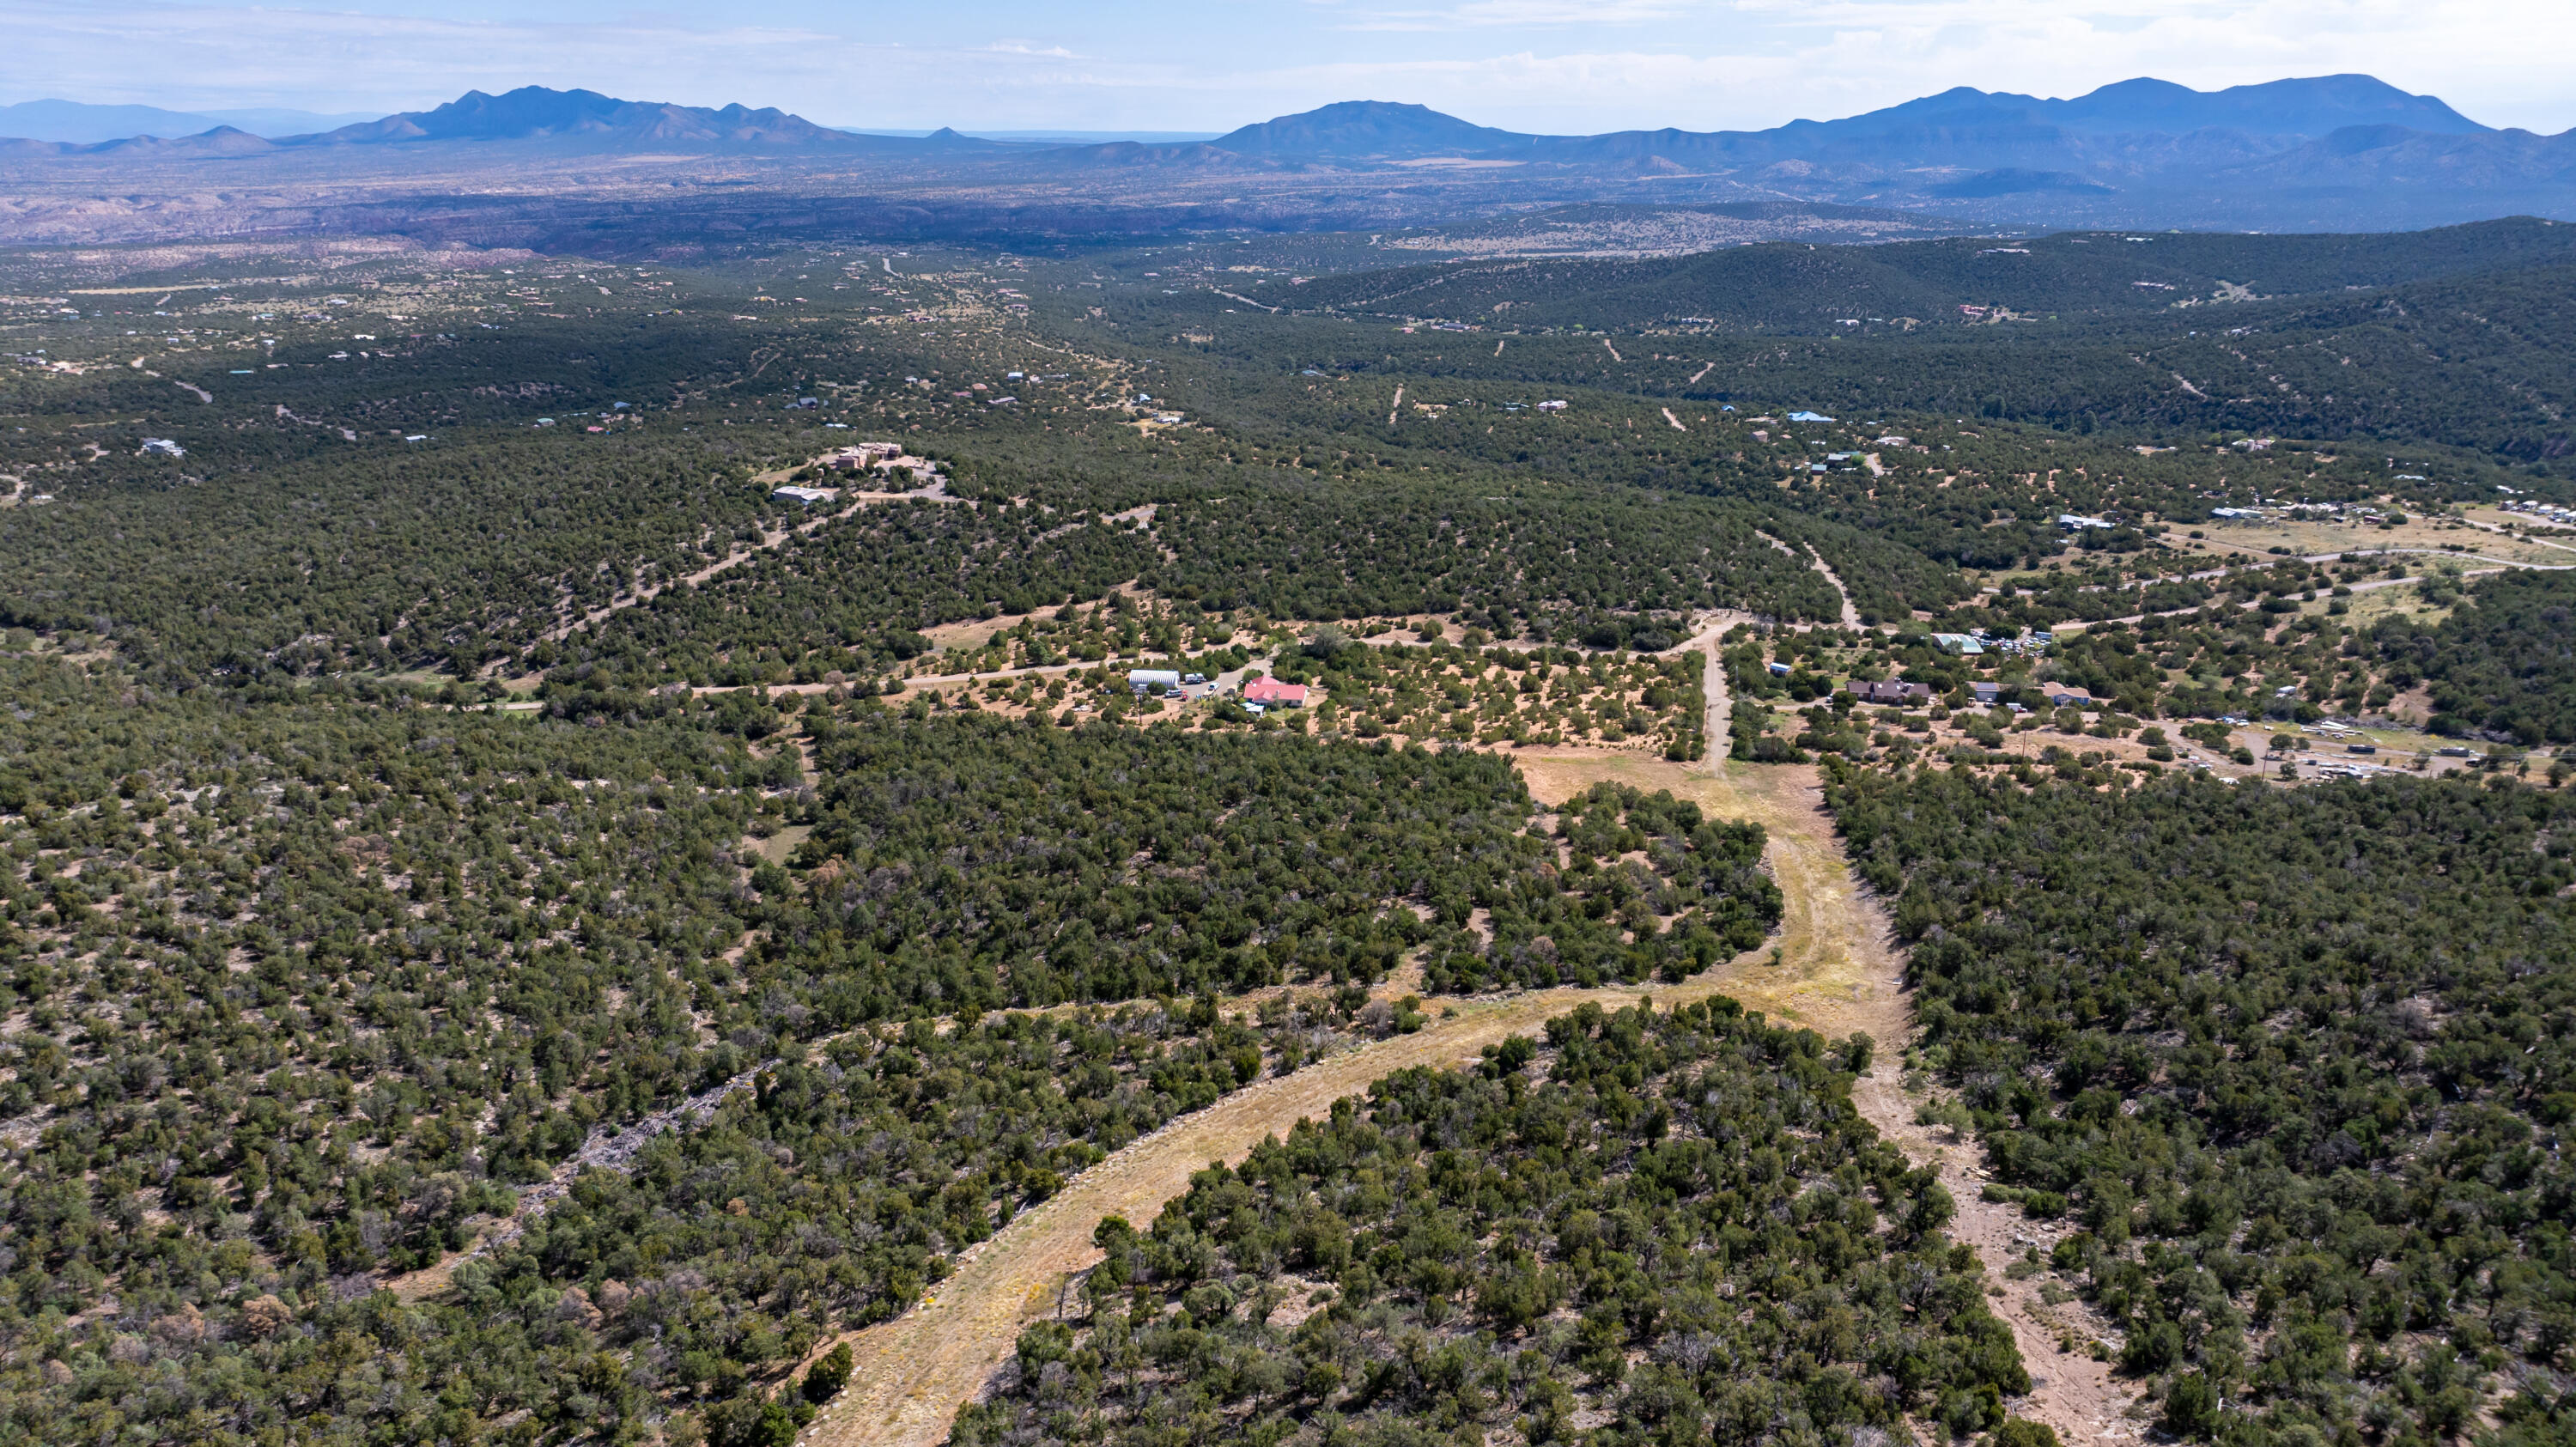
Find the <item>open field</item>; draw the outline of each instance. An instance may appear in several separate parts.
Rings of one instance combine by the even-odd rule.
[[[2563,566],[2576,562],[2576,553],[2561,545],[2499,533],[2456,518],[2410,514],[2408,522],[2392,527],[2359,522],[2270,518],[2257,521],[2214,519],[2198,525],[2212,554],[2230,554],[2259,559],[2284,548],[2301,557],[2391,554],[2389,561],[2404,561],[2413,567],[2445,553],[2460,557],[2468,567],[2508,564]]]

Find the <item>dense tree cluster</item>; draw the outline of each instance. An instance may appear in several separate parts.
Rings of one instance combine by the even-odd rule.
[[[1238,475],[1217,495],[1168,496],[1149,507],[1111,515],[1030,504],[893,504],[828,526],[699,586],[676,588],[562,643],[539,645],[527,660],[569,680],[604,673],[640,686],[672,678],[724,684],[883,672],[916,652],[918,629],[1089,602],[1129,582],[1189,609],[1321,622],[1447,612],[1496,634],[1616,648],[1655,628],[1669,647],[1677,613],[1726,606],[1796,619],[1839,617],[1843,599],[1806,559],[1785,553],[1762,535],[1763,519],[1738,508],[1700,501],[1659,504],[1624,494],[1478,498],[1418,487],[1303,486]],[[1851,553],[1865,577],[1889,578],[1890,568],[1871,564],[1868,541],[1827,527],[1825,543]],[[1061,640],[1031,661],[1084,657],[1083,640]]]
[[[0,513],[0,569],[12,581],[0,598],[0,622],[109,639],[137,660],[200,676],[408,667],[429,659],[468,669],[632,588],[665,582],[720,558],[775,508],[726,458],[690,436],[622,438],[577,448],[522,436],[494,438],[471,450],[308,462],[216,481],[159,478],[81,490],[45,506]]]
[[[1857,1432],[1903,1433],[1908,1417],[1972,1434],[2004,1424],[2003,1401],[2031,1385],[2007,1327],[1987,1311],[1975,1252],[1941,1237],[1953,1204],[1940,1184],[1876,1135],[1849,1103],[1850,1074],[1866,1050],[1766,1025],[1723,998],[1671,1011],[1583,1009],[1549,1023],[1545,1046],[1522,1036],[1490,1048],[1481,1071],[1403,1071],[1255,1150],[1241,1166],[1209,1168],[1141,1234],[1114,1216],[1100,1223],[1107,1260],[1085,1278],[1086,1317],[1029,1328],[991,1400],[963,1411],[950,1441],[964,1447],[1059,1441],[1268,1443],[1298,1438],[1416,1444],[1481,1444],[1509,1431],[1526,1441],[1736,1442],[1834,1441]]]
[[[2566,1245],[2576,1189],[2558,1145],[2575,1114],[2576,1022],[2576,804],[2504,782],[2390,780],[2286,790],[2179,777],[2121,793],[1926,771],[1907,777],[1852,770],[1828,794],[1863,877],[1893,899],[1923,1032],[1921,1063],[1957,1088],[2002,1186],[2032,1215],[2081,1221],[2051,1259],[2117,1329],[2119,1361],[2160,1399],[2170,1431],[2248,1444],[2335,1441],[2357,1431],[2390,1443],[2449,1441],[2492,1412],[2510,1440],[2563,1440],[2576,1304]]]
[[[1056,726],[1047,720],[873,713],[832,734],[820,752],[825,782],[812,836],[798,849],[812,917],[781,928],[817,936],[815,965],[841,990],[910,1000],[1025,1005],[1303,982],[1374,983],[1418,947],[1434,987],[1629,980],[1688,973],[1756,943],[1779,918],[1777,889],[1752,866],[1763,846],[1759,827],[1705,822],[1694,805],[1616,790],[1589,797],[1561,818],[1571,856],[1551,848],[1520,778],[1507,762],[1484,752],[1323,744],[1294,735]]]
[[[694,1409],[722,1436],[760,1415],[765,1385],[835,1331],[897,1314],[949,1270],[950,1257],[1134,1136],[1337,1041],[1328,1006],[1312,1002],[1263,1026],[1152,1006],[1054,1016],[991,1016],[946,1032],[921,1019],[794,1050],[743,1088],[646,1143],[623,1170],[585,1170],[559,1203],[489,1252],[454,1265],[452,1289],[423,1300],[401,1297],[317,1238],[324,1221],[282,1239],[261,1228],[264,1205],[280,1188],[246,1171],[147,1211],[131,1195],[94,1214],[57,1172],[41,1167],[12,1183],[8,1390],[0,1428],[32,1442],[133,1432],[216,1445],[297,1439],[350,1443],[621,1438],[683,1427]],[[394,1210],[350,1213],[357,1241],[509,1210],[469,1155]]]
[[[908,502],[876,506],[798,537],[700,585],[676,587],[563,644],[540,644],[527,660],[568,680],[586,681],[601,671],[640,687],[672,679],[728,685],[766,681],[814,681],[827,672],[878,673],[919,652],[916,629],[999,613],[1022,615],[1070,601],[1089,601],[1139,576],[1155,558],[1151,538],[1121,522],[1049,509]]]
[[[2514,570],[2479,581],[2459,608],[2430,629],[2400,615],[2374,628],[2371,641],[2391,686],[2404,687],[2422,680],[2432,695],[2434,732],[2493,731],[2523,745],[2576,743],[2576,573]]]

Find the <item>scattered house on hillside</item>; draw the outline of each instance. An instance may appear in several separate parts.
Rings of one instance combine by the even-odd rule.
[[[147,437],[142,440],[141,450],[146,453],[154,453],[173,458],[185,457],[185,449],[173,439]]]
[[[2047,684],[2041,690],[2047,702],[2056,707],[2090,708],[2096,705],[2088,690],[2057,684]]]
[[[1833,423],[1836,419],[1813,411],[1793,411],[1787,415],[1787,420],[1793,423]]]
[[[1537,403],[1537,409],[1541,411],[1564,411],[1569,404],[1563,400],[1545,400]]]
[[[2002,687],[2000,683],[1987,681],[1976,681],[1969,685],[1973,699],[1977,704],[1990,707],[1998,701],[2001,695]]]
[[[1274,679],[1266,677],[1248,684],[1244,689],[1243,698],[1247,703],[1294,708],[1306,706],[1309,690],[1308,686],[1281,683]]]
[[[1132,691],[1141,694],[1157,688],[1167,692],[1182,687],[1181,676],[1177,670],[1133,669],[1127,674],[1127,681]]]
[[[881,456],[872,464],[873,470],[890,474],[897,472],[909,472],[917,485],[926,485],[937,480],[942,464],[899,451],[892,457]]]
[[[1770,675],[1776,677],[1785,677],[1793,672],[1793,665],[1785,662],[1773,661],[1766,665],[1767,670]]]
[[[2241,518],[2253,519],[2264,516],[2263,510],[2255,508],[2220,507],[2211,509],[2212,517],[2236,519]]]
[[[2112,521],[2102,518],[2061,512],[2057,519],[2058,525],[2065,531],[2079,531],[2089,529],[2113,529],[2116,525]]]
[[[1932,645],[1941,651],[1962,656],[1980,656],[1984,651],[1983,645],[1971,635],[1956,633],[1935,633],[1929,636]]]
[[[837,489],[819,488],[789,485],[775,488],[770,495],[774,499],[794,501],[809,507],[817,503],[835,501],[838,495]]]
[[[890,462],[903,454],[901,444],[889,442],[868,442],[842,448],[824,460],[824,466],[832,470],[845,471],[861,470]]]
[[[1868,681],[1853,679],[1845,685],[1857,702],[1900,705],[1927,702],[1933,692],[1927,684],[1897,680]]]

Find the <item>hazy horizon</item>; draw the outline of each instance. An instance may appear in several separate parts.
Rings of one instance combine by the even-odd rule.
[[[1568,135],[1643,128],[1750,129],[1849,115],[1958,86],[2067,97],[2144,74],[2204,89],[2355,71],[2446,102],[2483,124],[2553,133],[2576,127],[2576,92],[2562,78],[2576,47],[2576,10],[2532,1],[2156,0],[2080,15],[2032,1],[1864,0],[1796,11],[1768,0],[1449,0],[1418,9],[1365,8],[1344,0],[1312,0],[1294,7],[1066,6],[1002,0],[969,13],[786,0],[749,26],[695,10],[640,10],[596,0],[342,0],[330,10],[229,0],[102,4],[24,0],[0,66],[0,98],[146,105],[189,113],[285,108],[328,114],[426,109],[465,92],[531,84],[702,106],[776,106],[829,126],[876,131],[1210,134],[1343,99],[1415,101],[1485,126]]]

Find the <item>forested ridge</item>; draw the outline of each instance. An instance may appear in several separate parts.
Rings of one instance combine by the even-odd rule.
[[[2073,429],[2240,429],[2332,440],[2445,442],[2521,462],[2568,457],[2564,412],[2571,386],[2565,310],[2570,253],[2564,225],[2521,219],[2384,237],[2059,234],[2014,241],[1958,239],[1843,248],[1774,244],[1651,261],[1477,261],[1322,279],[1297,289],[1298,305],[1383,315],[1462,318],[1482,324],[1687,337],[1717,368],[1672,394],[1719,401],[1797,396],[1817,406],[1980,414]]]
[[[1971,236],[1847,247],[1775,242],[1641,261],[1562,258],[1463,261],[1347,274],[1308,282],[1292,294],[1301,306],[1372,310],[1392,301],[1421,316],[1489,313],[1497,300],[1541,326],[1581,323],[1626,329],[1680,318],[1806,333],[1828,333],[1846,318],[1947,317],[1964,298],[2027,313],[2064,313],[2104,319],[2150,317],[2229,282],[2266,297],[2327,294],[2576,261],[2576,241],[2550,222],[2519,218],[2408,233],[2346,235],[2072,232],[2013,242]]]
[[[1892,899],[1922,1033],[1917,1062],[1958,1093],[2003,1190],[2031,1215],[2080,1221],[2049,1261],[2120,1333],[2116,1359],[2157,1399],[2168,1431],[2234,1442],[2443,1441],[2476,1431],[2509,1443],[2565,1440],[2576,1297],[2566,1246],[2576,1189],[2559,1147],[2576,1109],[2568,1044],[2576,1018],[2575,806],[2565,795],[2494,782],[2388,780],[2284,790],[2183,777],[2115,791],[1928,771],[1839,771],[1827,795],[1862,876]]]

